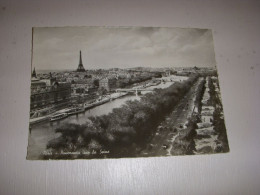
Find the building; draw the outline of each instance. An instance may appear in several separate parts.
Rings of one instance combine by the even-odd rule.
[[[80,52],[80,56],[79,63],[78,67],[76,71],[79,72],[85,72],[85,69],[82,62],[81,50]]]
[[[36,71],[35,70],[35,66],[34,69],[31,76],[33,77],[31,78],[37,78]]]
[[[37,78],[37,75],[34,67],[31,77],[31,87],[35,89],[40,89],[38,88],[46,87],[46,83],[43,81],[41,81],[41,80]]]
[[[116,80],[117,82],[116,78],[106,78],[108,77],[101,79],[99,81],[99,89],[102,89],[100,90],[104,89],[108,92],[109,92],[115,89],[116,87]]]
[[[39,86],[36,88],[32,86],[31,89],[31,111],[35,109],[39,109],[43,108],[47,106],[56,106],[56,107],[68,104],[70,100],[71,94],[71,85],[68,83],[61,83],[55,82],[53,85],[49,86],[43,86],[39,87]]]
[[[94,86],[94,82],[93,84],[94,81],[91,79],[81,79],[83,80],[78,80],[73,82],[71,86],[72,86],[73,90],[74,95],[75,94],[80,93],[78,94],[83,94],[88,93],[88,89],[91,88],[95,87]]]
[[[213,116],[209,114],[201,114],[201,121],[204,123],[212,123],[213,121]]]
[[[162,72],[162,76],[165,77],[169,77],[171,74],[171,70],[164,70],[166,71]]]
[[[59,82],[55,81],[55,79],[51,77],[49,82],[43,81],[36,78],[35,77],[36,73],[34,68],[34,71],[32,75],[33,76],[31,80],[31,104],[30,102],[31,111],[42,109],[48,107],[61,107],[66,105],[70,102],[71,94],[71,84],[69,83],[63,82]],[[48,86],[47,83],[51,83]]]

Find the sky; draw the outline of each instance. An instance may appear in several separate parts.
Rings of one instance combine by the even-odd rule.
[[[33,52],[32,67],[41,70],[50,70],[77,69],[79,62],[79,51],[82,50],[82,58],[85,69],[116,68],[149,67],[159,68],[162,67],[211,67],[216,66],[213,42],[212,31],[207,29],[181,28],[144,27],[46,27],[33,28]]]

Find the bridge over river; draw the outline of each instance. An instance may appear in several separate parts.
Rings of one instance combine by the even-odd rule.
[[[138,91],[139,93],[143,91],[148,92],[152,92],[153,90],[153,89],[139,88],[132,88],[130,89],[116,89],[116,92],[135,92],[136,95],[138,95]]]

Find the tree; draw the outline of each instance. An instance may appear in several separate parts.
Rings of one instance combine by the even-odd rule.
[[[97,87],[99,87],[99,79],[95,79],[93,82],[93,84]]]
[[[99,91],[100,95],[104,95],[107,94],[108,90],[107,92],[107,88],[106,90],[103,86]]]

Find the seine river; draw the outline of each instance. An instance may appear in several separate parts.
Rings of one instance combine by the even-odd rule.
[[[67,123],[71,123],[82,124],[86,122],[88,117],[93,116],[97,116],[105,114],[107,114],[113,110],[113,108],[117,108],[124,104],[126,101],[131,100],[139,100],[141,96],[137,96],[133,95],[134,96],[125,96],[106,103],[102,105],[93,108],[85,111],[84,113],[80,113],[76,115],[72,115],[64,119],[57,121],[51,122],[47,121],[40,123],[32,125],[31,126],[31,133],[29,134],[28,145],[28,158],[33,159],[37,159],[39,156],[46,148],[48,141],[60,136],[60,134],[59,133],[55,133],[55,129],[62,125]],[[166,82],[168,83],[162,83],[156,86],[151,86],[146,89],[163,88],[169,87],[172,83],[170,82]]]

